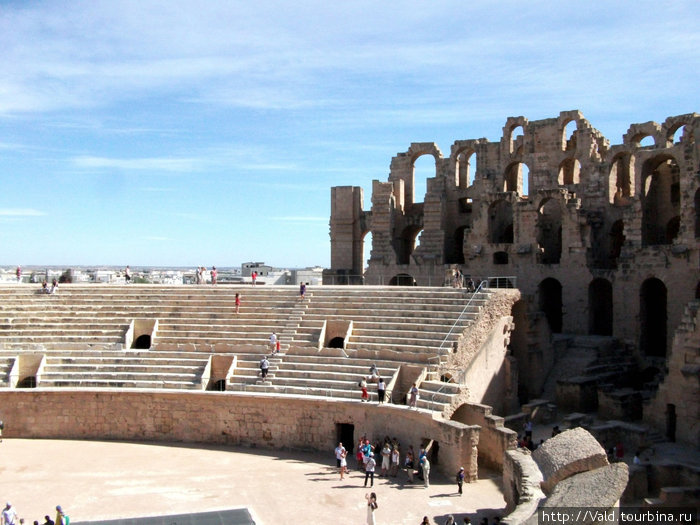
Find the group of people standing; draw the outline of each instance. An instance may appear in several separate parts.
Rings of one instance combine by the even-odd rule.
[[[195,274],[195,284],[206,284],[206,277],[207,269],[205,266],[201,266],[196,269]],[[210,276],[210,283],[214,285],[217,284],[218,272],[215,266],[212,266],[212,268],[209,272]]]
[[[24,518],[20,518],[14,506],[8,501],[0,514],[0,519],[3,525],[17,525],[24,524],[25,522]],[[70,519],[59,504],[56,508],[56,517],[53,521],[48,514],[45,516],[43,525],[70,525]],[[39,520],[34,520],[32,525],[39,525]]]

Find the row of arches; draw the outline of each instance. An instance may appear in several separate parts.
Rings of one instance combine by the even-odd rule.
[[[648,278],[640,286],[639,301],[640,351],[644,356],[665,357],[667,349],[667,288],[659,278]],[[588,285],[588,334],[612,336],[614,332],[613,297],[613,287],[609,280],[602,278],[595,278]],[[546,278],[538,286],[537,298],[539,310],[544,313],[551,331],[555,333],[562,333],[564,312],[562,297],[562,284],[555,278]]]

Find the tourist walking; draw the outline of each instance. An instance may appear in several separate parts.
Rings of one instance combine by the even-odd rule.
[[[5,507],[2,512],[1,516],[3,525],[15,525],[18,523],[18,519],[17,514],[14,508],[10,502],[7,502]]]
[[[235,296],[235,313],[238,314],[240,309],[241,303],[240,293],[236,293]]]
[[[386,477],[388,474],[390,468],[391,454],[391,448],[389,442],[385,442],[381,450],[382,461],[380,475]]]
[[[416,385],[416,383],[413,383],[409,393],[409,408],[416,408],[418,397],[418,389]]]
[[[211,284],[213,285],[217,284],[217,274],[218,276],[217,270],[215,266],[213,266],[211,272],[210,270]]]
[[[340,466],[340,480],[344,480],[344,475],[348,472],[347,469],[347,452],[344,448],[341,455]]]
[[[300,285],[300,290],[299,292],[300,296],[300,300],[304,300],[305,298],[306,288],[306,284],[302,282]]]
[[[422,468],[424,480],[424,485],[427,489],[429,486],[430,462],[429,461],[427,457],[428,456],[424,456],[421,461]]]
[[[274,353],[276,349],[277,341],[277,336],[275,332],[274,332],[270,335],[269,339],[269,343],[271,352]]]
[[[456,476],[456,481],[458,488],[458,494],[461,495],[463,494],[463,485],[465,477],[465,471],[463,467],[461,467],[457,473]]]
[[[375,520],[374,513],[378,507],[376,493],[373,492],[365,495],[367,502],[367,514],[366,525],[374,525],[376,524]]]
[[[251,282],[252,286],[255,286],[256,284],[257,277],[258,275],[256,271],[253,271],[251,275]]]
[[[369,401],[369,397],[367,389],[367,383],[364,377],[359,381],[359,386],[361,390],[361,401],[364,402]]]
[[[385,399],[386,387],[384,380],[380,377],[378,380],[377,386],[378,404],[383,404]]]
[[[124,275],[125,279],[125,284],[129,284],[131,281],[131,274],[129,265],[127,265],[125,269]]]
[[[365,476],[364,487],[367,487],[368,478],[371,482],[370,487],[373,487],[374,477],[376,465],[376,462],[374,458],[374,453],[370,452],[365,465]]]
[[[59,504],[56,508],[57,514],[56,513],[55,525],[68,525],[70,524],[70,520],[67,514],[65,513],[60,505]]]
[[[395,445],[392,450],[390,459],[391,465],[390,472],[390,476],[397,477],[398,471],[399,470],[400,456],[398,445]]]
[[[413,475],[414,477],[414,456],[412,446],[411,446],[406,454],[404,462],[404,466],[405,466],[409,484],[414,482]]]
[[[16,274],[17,282],[20,283],[21,281],[22,271],[21,266],[18,265],[16,269]]]
[[[269,366],[269,362],[267,358],[267,356],[264,356],[262,360],[260,362],[261,376],[264,381],[268,373]]]
[[[339,442],[337,447],[336,447],[334,452],[335,454],[337,467],[340,468],[341,464],[342,455],[346,450],[343,445],[342,442]]]

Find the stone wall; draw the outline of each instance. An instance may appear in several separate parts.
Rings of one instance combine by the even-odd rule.
[[[267,395],[248,395],[235,393],[126,391],[88,390],[27,390],[0,391],[0,404],[5,425],[5,437],[32,438],[159,441],[222,444],[268,448],[310,449],[329,453],[329,462],[338,439],[336,424],[353,424],[355,439],[365,434],[374,438],[397,437],[405,448],[411,444],[417,449],[424,440],[431,439],[439,442],[439,460],[435,467],[451,476],[460,466],[464,466],[470,481],[477,479],[477,448],[479,437],[479,428],[434,417],[431,413],[406,410],[402,407],[389,405],[377,407],[350,401],[290,398]]]
[[[517,433],[505,427],[503,417],[492,414],[492,407],[485,405],[473,403],[466,403],[457,409],[452,416],[453,420],[469,425],[476,425],[480,427],[478,451],[479,459],[479,464],[498,470],[503,470],[506,451],[515,449],[517,445]]]
[[[527,313],[516,316],[521,334],[517,341],[518,368],[523,371],[519,386],[531,397],[539,397],[540,379],[549,373],[552,353],[542,349],[541,327],[528,325],[546,321],[552,333],[607,335],[637,344],[637,357],[656,366],[669,355],[673,335],[683,316],[685,305],[700,294],[700,140],[700,115],[693,113],[669,117],[662,123],[632,124],[620,144],[613,145],[577,111],[562,111],[557,117],[530,122],[526,117],[508,117],[497,143],[484,139],[456,140],[446,157],[434,143],[414,143],[391,159],[388,182],[373,181],[372,209],[332,210],[331,243],[348,233],[348,224],[363,224],[373,241],[365,283],[442,285],[447,271],[454,268],[474,277],[511,276],[527,306]],[[425,154],[435,158],[435,176],[428,179],[426,195],[414,195],[414,162]],[[353,271],[349,263],[333,264],[327,275]],[[665,404],[681,405],[682,396]],[[641,145],[646,137],[653,145]]]

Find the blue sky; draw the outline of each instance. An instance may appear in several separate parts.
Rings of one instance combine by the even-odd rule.
[[[362,185],[368,207],[372,180],[387,180],[391,158],[414,142],[435,141],[446,156],[454,140],[484,137],[498,142],[506,117],[523,115],[532,120],[554,117],[562,110],[578,109],[615,145],[631,124],[700,110],[700,9],[696,0],[615,2],[509,1],[351,1],[161,2],[112,0],[106,1],[0,2],[0,264],[230,266],[253,260],[287,267],[329,264],[330,186]]]

